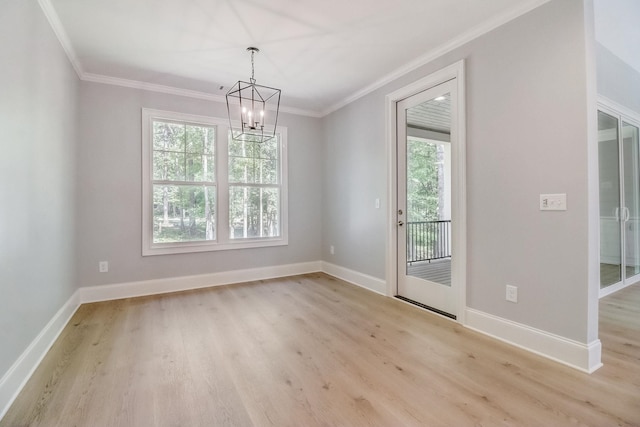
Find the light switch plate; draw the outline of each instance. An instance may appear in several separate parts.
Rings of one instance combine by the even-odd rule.
[[[566,193],[561,194],[540,194],[540,210],[545,211],[567,211]]]

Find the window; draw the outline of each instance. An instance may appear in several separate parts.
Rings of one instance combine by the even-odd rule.
[[[287,245],[286,128],[280,128],[277,137],[263,144],[232,140],[228,120],[143,109],[143,255],[165,254],[282,245]]]
[[[229,170],[228,176],[229,184],[229,213],[231,233],[230,238],[235,239],[263,237],[278,237],[280,233],[280,211],[279,207],[280,193],[279,148],[278,137],[261,144],[232,140],[228,140]]]

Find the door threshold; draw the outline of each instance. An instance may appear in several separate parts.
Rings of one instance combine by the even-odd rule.
[[[436,313],[454,320],[457,320],[457,316],[451,314],[416,301],[410,299],[400,295],[395,295],[394,297],[401,300],[417,306],[432,312]]]

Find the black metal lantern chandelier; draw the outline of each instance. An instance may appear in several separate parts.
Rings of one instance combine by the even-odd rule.
[[[247,51],[251,52],[251,77],[249,82],[240,80],[227,92],[226,99],[231,129],[237,129],[240,122],[240,130],[232,132],[232,139],[237,140],[263,143],[275,137],[279,110],[281,90],[256,84],[254,76],[254,54],[260,51],[255,47],[248,47]]]

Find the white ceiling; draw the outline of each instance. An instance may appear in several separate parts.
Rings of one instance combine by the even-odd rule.
[[[256,57],[256,83],[281,88],[283,110],[319,116],[333,110],[439,55],[544,3],[549,0],[210,0],[39,0],[81,78],[138,87],[149,85],[165,90],[189,90],[212,98],[223,97],[230,86],[240,79],[247,80],[250,75],[250,57],[245,48],[254,45],[262,50]],[[600,0],[604,2],[616,1],[640,4],[640,0]]]

